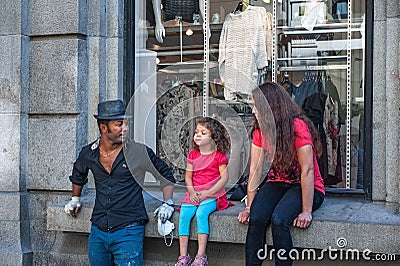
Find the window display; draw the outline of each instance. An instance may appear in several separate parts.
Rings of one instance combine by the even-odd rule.
[[[155,26],[154,30],[156,39],[161,43],[162,43],[165,36],[165,29],[162,21],[170,21],[175,20],[178,24],[182,21],[193,23],[196,25],[199,24],[200,17],[200,13],[202,13],[202,17],[204,17],[204,0],[152,0],[153,9],[154,9],[155,22]]]
[[[144,18],[144,23],[138,23],[137,38],[142,38],[140,49],[153,52],[156,65],[156,73],[147,73],[157,78],[148,89],[155,91],[159,102],[155,105],[157,109],[157,121],[154,127],[159,140],[163,121],[170,111],[178,104],[176,99],[186,99],[206,96],[206,101],[194,100],[191,105],[192,113],[199,113],[206,108],[210,116],[225,116],[215,105],[219,106],[221,101],[230,106],[241,120],[246,129],[251,128],[251,115],[250,97],[252,89],[263,82],[270,81],[282,84],[293,99],[311,119],[319,131],[323,146],[323,154],[319,160],[319,166],[327,187],[349,189],[364,189],[363,161],[364,139],[363,135],[364,105],[364,86],[363,82],[365,58],[364,14],[366,9],[366,1],[328,0],[276,0],[216,1],[192,0],[149,0],[140,4],[138,17]],[[238,178],[245,173],[246,163],[241,162],[241,167],[231,167],[237,169],[232,174]],[[204,28],[210,33],[207,43],[204,39]],[[141,65],[136,65],[137,72],[141,71]],[[209,20],[203,28],[204,17]],[[204,81],[204,70],[208,70],[206,79]],[[191,141],[181,136],[181,141]],[[139,36],[144,30],[147,34]],[[144,53],[136,53],[137,57]],[[161,145],[157,139],[157,146]],[[203,88],[207,88],[206,94]]]

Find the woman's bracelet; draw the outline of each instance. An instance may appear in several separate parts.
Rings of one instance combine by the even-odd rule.
[[[245,209],[245,210],[250,212],[250,206],[247,206]]]

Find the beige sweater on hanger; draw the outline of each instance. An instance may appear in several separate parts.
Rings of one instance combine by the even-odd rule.
[[[238,14],[231,13],[226,16],[221,33],[219,44],[219,70],[220,76],[225,86],[225,90],[232,92],[238,92],[250,95],[252,90],[256,85],[258,70],[268,65],[267,44],[266,46],[267,34],[267,14],[265,9],[261,7],[248,6],[246,10]]]

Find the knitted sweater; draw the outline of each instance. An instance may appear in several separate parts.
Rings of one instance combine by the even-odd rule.
[[[231,13],[226,16],[221,33],[219,44],[219,66],[220,76],[225,85],[225,89],[234,92],[238,92],[246,94],[251,94],[252,89],[256,86],[257,74],[258,70],[268,65],[268,59],[266,42],[267,38],[267,17],[266,10],[262,7],[248,6],[246,10],[238,14]]]

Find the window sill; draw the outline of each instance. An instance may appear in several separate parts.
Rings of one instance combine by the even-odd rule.
[[[347,242],[346,249],[356,249],[360,251],[368,249],[375,253],[400,254],[398,243],[400,236],[400,216],[390,209],[386,207],[384,203],[375,203],[357,198],[327,197],[321,207],[313,213],[313,222],[310,228],[305,229],[292,228],[294,246],[299,248],[338,249],[337,243],[338,239],[345,238]],[[219,242],[245,244],[247,226],[239,223],[236,216],[244,208],[244,204],[240,202],[234,202],[235,205],[225,210],[213,213],[210,217],[210,241]],[[64,212],[64,203],[49,205],[47,209],[47,229],[52,230],[82,233],[89,233],[90,227],[90,217],[94,202],[94,195],[82,197],[83,208],[77,218],[68,217]],[[150,220],[146,227],[145,236],[159,238],[156,219],[152,216],[154,209],[160,205],[159,201],[147,195],[144,199]],[[196,222],[194,218],[191,229],[191,239],[196,239]],[[176,203],[183,197],[183,192],[178,192],[174,195]],[[270,229],[267,230],[267,244],[272,245]],[[172,219],[177,227],[179,217],[176,211]]]

